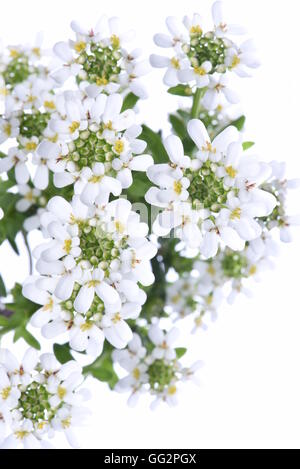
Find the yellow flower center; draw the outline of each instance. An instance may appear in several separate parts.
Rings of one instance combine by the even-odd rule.
[[[173,185],[174,191],[177,195],[180,195],[182,191],[182,185],[180,181],[175,181]]]
[[[67,429],[70,428],[71,424],[71,417],[69,417],[67,418],[62,420],[61,422],[63,429]]]
[[[208,295],[210,296],[207,296],[205,300],[207,305],[210,306],[212,304],[213,300],[213,296],[212,295]]]
[[[86,43],[84,41],[81,41],[77,42],[74,46],[74,48],[77,53],[81,53],[86,47]]]
[[[72,247],[72,240],[70,239],[66,239],[68,240],[65,240],[63,248],[66,253],[69,254],[70,254]]]
[[[10,395],[11,391],[11,387],[7,387],[3,389],[0,394],[3,400],[7,400]]]
[[[179,59],[178,59],[175,57],[174,56],[171,60],[171,64],[174,68],[178,70],[179,68],[180,70],[180,64]]]
[[[235,169],[230,165],[225,168],[225,170],[228,176],[232,178],[235,178],[237,174],[237,170]]]
[[[134,378],[137,380],[139,379],[141,374],[139,369],[137,368],[135,368],[132,373]]]
[[[201,150],[204,151],[205,151],[215,154],[216,152],[216,148],[214,148],[210,142],[206,142],[205,146],[202,146]]]
[[[257,272],[257,268],[256,265],[252,265],[249,270],[249,275],[253,275]]]
[[[112,321],[115,325],[116,324],[122,320],[121,315],[120,317],[120,313],[117,313],[113,316]]]
[[[170,385],[172,386],[169,386],[168,390],[168,394],[171,395],[171,396],[176,394],[177,390],[176,386],[174,385]]]
[[[234,68],[240,64],[240,59],[238,55],[234,55],[232,59],[231,68]]]
[[[121,234],[124,233],[125,229],[124,223],[123,225],[120,221],[117,221],[116,220],[115,225],[117,232]]]
[[[26,438],[29,434],[29,432],[25,431],[17,431],[16,430],[15,435],[18,440],[22,440]]]
[[[114,148],[115,152],[119,154],[121,154],[124,150],[124,142],[121,140],[117,140],[115,143]]]
[[[41,55],[41,51],[39,47],[34,47],[32,50],[33,54],[37,56],[38,57],[42,56]]]
[[[29,151],[35,151],[37,147],[37,143],[33,142],[27,142],[25,146],[26,150]]]
[[[171,299],[172,302],[176,304],[177,303],[179,302],[181,297],[180,298],[180,294],[176,294],[178,295],[174,295]]]
[[[190,30],[190,34],[197,34],[201,35],[203,31],[201,27],[199,26],[201,25],[195,25],[191,27]]]
[[[94,184],[98,183],[102,180],[103,176],[99,175],[97,176],[95,175],[91,177],[88,181],[89,182],[94,183]]]
[[[69,127],[70,133],[74,133],[80,126],[80,123],[76,121],[73,121],[71,125]]]
[[[99,76],[96,80],[96,84],[99,86],[104,86],[108,84],[108,80],[104,77],[99,78]]]
[[[31,189],[24,197],[25,199],[31,202],[35,199],[34,198],[33,192]]]
[[[19,51],[18,51],[15,49],[11,49],[10,51],[10,55],[12,58],[16,58],[19,57],[20,54]]]
[[[90,322],[86,322],[80,325],[80,329],[82,332],[86,332],[92,329],[93,325],[94,324]]]
[[[50,298],[48,303],[43,307],[43,311],[47,311],[52,310],[54,302],[52,298]]]
[[[120,46],[120,40],[118,36],[114,35],[112,35],[110,39],[112,46],[114,49],[118,49]]]
[[[45,102],[44,100],[44,106],[45,108],[53,110],[57,108],[56,107],[54,101],[50,101],[46,100]]]
[[[203,67],[199,66],[198,67],[194,67],[194,71],[197,75],[204,76],[208,73],[207,72]]]
[[[62,387],[63,386],[58,386],[57,393],[58,396],[60,400],[63,400],[67,393],[67,392],[66,388]]]
[[[4,132],[8,135],[6,136],[10,136],[12,131],[12,127],[11,124],[8,123],[4,125]]]
[[[242,211],[241,208],[238,207],[234,209],[231,213],[230,218],[231,220],[240,219]]]
[[[207,272],[212,276],[214,276],[216,273],[216,271],[214,267],[212,266],[214,265],[209,265],[207,269]]]

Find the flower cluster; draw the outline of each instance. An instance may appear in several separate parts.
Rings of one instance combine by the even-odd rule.
[[[149,261],[156,253],[156,247],[147,239],[148,225],[140,222],[138,214],[132,211],[130,202],[124,199],[117,199],[104,206],[95,206],[90,208],[82,203],[75,195],[71,204],[59,197],[52,198],[48,204],[48,211],[41,216],[41,223],[52,240],[37,248],[34,254],[38,257],[36,268],[42,276],[26,283],[23,289],[24,296],[43,307],[33,315],[31,322],[34,326],[42,328],[43,335],[48,338],[53,338],[65,332],[69,332],[70,346],[75,350],[97,356],[101,354],[105,337],[114,347],[124,348],[132,337],[132,332],[125,320],[137,318],[146,299],[146,295],[139,285],[149,286],[154,280]]]
[[[53,438],[57,432],[64,432],[69,442],[73,447],[78,446],[73,432],[73,428],[82,424],[83,419],[87,417],[89,413],[82,405],[88,396],[88,391],[84,389],[78,389],[83,380],[80,366],[74,361],[61,366],[52,354],[44,354],[39,358],[37,352],[29,348],[20,364],[9,350],[1,349],[0,356],[0,449],[13,449],[23,445],[24,448],[31,449],[52,448],[52,444],[44,438]]]
[[[244,153],[240,135],[235,127],[231,126],[222,131],[212,142],[201,120],[194,119],[189,122],[187,127],[189,135],[196,145],[196,152],[190,157],[185,155],[181,140],[177,136],[171,135],[165,141],[165,148],[170,159],[169,164],[154,165],[148,169],[148,178],[158,186],[150,189],[146,195],[146,201],[163,209],[156,219],[155,231],[161,235],[165,235],[175,228],[175,235],[185,242],[187,247],[200,249],[201,254],[206,258],[214,257],[217,253],[220,245],[239,251],[245,247],[245,242],[255,239],[261,235],[261,228],[258,219],[269,215],[276,206],[276,198],[267,191],[262,190],[260,186],[269,176],[271,172],[270,166],[254,157]]]
[[[0,336],[15,331],[14,340],[23,338],[30,346],[20,365],[7,349],[0,349],[0,448],[13,448],[22,444],[27,448],[49,447],[48,439],[63,430],[71,444],[75,443],[71,427],[80,425],[87,412],[83,405],[87,392],[79,388],[86,375],[105,382],[113,390],[129,393],[128,405],[135,405],[140,395],[148,393],[152,399],[151,409],[161,402],[174,406],[182,381],[196,380],[200,361],[188,368],[181,359],[187,350],[176,346],[181,318],[192,317],[195,329],[207,328],[206,315],[215,319],[225,299],[231,305],[240,292],[250,296],[252,280],[258,281],[266,269],[273,268],[278,249],[277,231],[281,241],[291,241],[292,226],[300,223],[299,215],[291,215],[288,206],[289,189],[300,187],[298,179],[288,180],[285,175],[285,163],[263,161],[249,150],[254,143],[245,140],[243,132],[245,117],[236,104],[240,101],[232,86],[233,72],[242,78],[259,65],[252,40],[237,41],[231,37],[245,34],[244,28],[224,22],[220,0],[212,6],[213,28],[205,33],[201,17],[197,14],[180,22],[169,16],[166,22],[169,34],[155,34],[155,45],[171,51],[170,57],[151,55],[150,64],[166,69],[164,80],[170,94],[183,97],[186,105],[168,116],[173,131],[167,136],[141,124],[138,101],[147,97],[143,76],[148,72],[149,65],[138,48],[126,48],[134,36],[132,32],[122,32],[119,19],[101,17],[94,29],[86,29],[74,21],[70,24],[75,36],[67,42],[59,42],[53,47],[54,56],[41,50],[41,37],[34,46],[9,47],[0,58],[0,94],[1,98],[0,133],[0,244],[6,240],[18,255],[17,235],[22,234],[30,259],[30,275],[21,285],[17,284],[8,292],[0,274]],[[42,346],[34,335],[36,331],[53,349],[54,354],[38,355],[33,349]],[[42,243],[32,247],[28,232],[38,229]],[[88,363],[82,369],[74,359]]]
[[[131,392],[127,402],[131,407],[136,405],[141,394],[148,392],[155,397],[150,406],[152,410],[156,409],[160,402],[165,402],[170,406],[176,406],[179,388],[182,382],[190,379],[197,383],[197,371],[203,364],[199,361],[187,368],[182,366],[178,358],[179,352],[183,349],[175,349],[173,345],[179,334],[179,329],[173,328],[166,333],[157,325],[152,325],[149,330],[147,337],[144,337],[145,347],[139,335],[135,333],[126,350],[119,350],[114,351],[113,356],[114,361],[120,365],[129,374],[119,380],[115,387],[118,392]]]
[[[155,44],[162,48],[171,50],[171,58],[155,54],[151,55],[151,64],[155,67],[167,69],[164,76],[164,84],[173,87],[181,83],[185,85],[195,86],[199,89],[205,88],[205,94],[202,102],[207,109],[211,110],[216,109],[219,103],[223,99],[232,104],[236,104],[239,100],[238,96],[230,87],[230,73],[234,72],[241,77],[248,77],[248,68],[257,68],[259,64],[253,42],[248,39],[239,45],[231,39],[232,35],[245,35],[245,30],[242,26],[226,24],[223,18],[222,2],[216,1],[212,8],[212,13],[214,25],[211,31],[205,32],[200,14],[194,14],[192,18],[185,16],[182,23],[175,17],[167,17],[166,24],[169,34],[155,34],[154,39]]]
[[[134,39],[134,31],[123,32],[121,26],[119,18],[102,16],[94,28],[86,29],[73,20],[71,27],[75,34],[75,39],[68,42],[60,42],[55,45],[54,52],[63,61],[63,66],[52,74],[58,82],[63,83],[70,77],[76,78],[80,84],[80,88],[86,92],[88,96],[95,97],[103,92],[109,94],[117,92],[122,93],[131,92],[144,100],[147,96],[147,92],[141,78],[149,72],[149,66],[147,61],[141,59],[141,50],[136,48],[130,51],[125,50],[126,44]]]

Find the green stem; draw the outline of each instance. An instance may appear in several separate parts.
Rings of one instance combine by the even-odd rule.
[[[28,240],[27,234],[23,231],[22,232],[22,233],[24,241],[25,246],[28,254],[29,262],[29,270],[31,276],[33,273],[33,263],[30,246]]]
[[[191,118],[199,118],[201,103],[200,103],[203,96],[203,88],[197,88],[193,98],[193,103],[191,111]]]

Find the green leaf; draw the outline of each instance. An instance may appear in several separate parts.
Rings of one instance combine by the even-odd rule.
[[[179,85],[172,87],[168,89],[168,93],[173,94],[171,95],[176,95],[180,96],[189,97],[193,95],[193,92],[190,86],[182,84],[179,84]]]
[[[28,332],[28,331],[24,325],[22,325],[15,330],[14,339],[13,338],[14,343],[20,339],[21,338],[22,338],[26,341],[28,345],[38,350],[42,349],[41,348],[40,343],[36,340],[32,334]]]
[[[6,297],[7,295],[6,288],[3,280],[1,274],[0,277],[0,297]]]
[[[113,348],[106,342],[102,353],[92,364],[87,366],[83,368],[83,375],[92,375],[96,379],[102,382],[106,382],[112,390],[119,379],[113,368],[112,354]]]
[[[237,119],[231,122],[230,125],[232,125],[236,127],[238,131],[241,131],[244,127],[246,119],[247,118],[243,115]]]
[[[145,125],[144,124],[143,130],[139,138],[147,142],[148,148],[148,152],[153,156],[155,163],[164,163],[169,162],[169,158],[162,142],[160,133],[155,132]]]
[[[39,349],[40,347],[38,341],[27,331],[26,327],[31,317],[37,310],[39,306],[22,296],[22,287],[20,284],[16,284],[10,292],[14,300],[10,303],[6,303],[5,306],[6,310],[12,313],[9,317],[2,318],[0,324],[0,334],[2,336],[8,332],[15,330],[15,342],[20,338],[22,338],[29,344],[33,347]]]
[[[129,109],[133,109],[139,99],[140,98],[133,93],[131,92],[129,93],[128,93],[124,99],[123,104],[121,111],[122,112],[123,112]]]
[[[245,151],[250,148],[254,145],[255,145],[255,142],[249,141],[245,141],[247,142],[243,142],[242,147],[243,145],[243,150]]]
[[[54,344],[53,348],[56,359],[62,364],[64,364],[74,359],[70,351],[70,347],[68,343],[62,345],[58,344]]]
[[[170,114],[169,116],[169,120],[175,133],[182,141],[184,148],[185,153],[191,153],[193,150],[195,146],[194,142],[192,140],[188,135],[185,121],[178,115],[176,114]]]
[[[180,348],[176,348],[175,350],[177,358],[178,359],[182,358],[185,354],[187,351],[187,349],[182,347]]]

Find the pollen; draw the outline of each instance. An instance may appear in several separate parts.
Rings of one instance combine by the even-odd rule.
[[[103,176],[99,176],[101,175],[97,176],[95,175],[91,177],[88,181],[88,182],[95,183],[93,184],[99,183],[102,179]]]
[[[11,391],[11,387],[7,387],[5,388],[0,392],[0,396],[1,396],[3,400],[7,400],[10,395]]]
[[[194,67],[194,71],[197,75],[204,76],[207,74],[207,71],[202,67],[197,66],[199,67]]]
[[[175,57],[174,56],[171,60],[171,63],[174,68],[178,70],[179,68],[180,70],[180,64],[179,59],[178,59]]]
[[[205,151],[215,154],[216,152],[216,148],[213,147],[211,143],[212,142],[206,142],[205,146],[202,146],[201,150],[204,151]]]
[[[76,130],[80,127],[80,123],[77,121],[73,121],[71,125],[69,127],[70,133],[72,133],[76,132]]]
[[[249,275],[253,275],[257,272],[257,268],[256,265],[252,265],[249,270]]]
[[[50,101],[46,100],[45,102],[44,100],[44,107],[48,109],[55,110],[56,108],[54,101]]]
[[[115,225],[117,232],[121,234],[124,233],[125,229],[124,223],[123,225],[120,221],[117,221],[116,220]]]
[[[57,393],[58,396],[60,400],[63,400],[65,397],[67,393],[67,392],[66,388],[62,387],[63,386],[58,386]]]
[[[168,390],[168,394],[172,396],[176,394],[177,390],[177,389],[175,385],[170,385],[172,386],[169,386]]]
[[[65,240],[63,248],[66,253],[69,254],[70,254],[72,247],[72,240],[70,239],[66,239],[68,240]]]
[[[4,132],[9,136],[10,136],[12,131],[12,127],[11,124],[7,123],[4,127]]]
[[[174,190],[174,192],[178,195],[180,195],[182,191],[182,185],[180,181],[175,181],[173,186]]]
[[[235,169],[230,165],[225,168],[225,170],[227,174],[230,178],[235,178],[237,174],[237,170]]]
[[[241,215],[241,208],[238,207],[234,209],[231,213],[230,218],[231,220],[240,219]]]
[[[16,49],[11,49],[10,51],[10,55],[12,58],[16,58],[20,56],[19,50],[18,52]]]
[[[114,35],[112,35],[110,39],[112,47],[115,49],[118,49],[120,46],[120,40],[118,36]]]
[[[240,64],[240,59],[238,55],[234,55],[232,60],[231,67],[232,68],[234,68]]]
[[[81,53],[86,47],[86,43],[84,41],[81,41],[77,42],[74,46],[74,48],[77,53]]]
[[[121,140],[117,140],[115,143],[114,148],[115,152],[119,154],[121,154],[124,150],[124,142]]]
[[[34,195],[32,190],[31,190],[23,197],[27,200],[31,202],[34,200]]]
[[[37,56],[38,57],[42,56],[41,55],[41,51],[39,47],[34,47],[32,50],[33,54]]]
[[[47,311],[52,310],[54,302],[52,298],[50,298],[48,303],[43,307],[43,311]]]
[[[207,269],[207,272],[212,276],[214,276],[216,273],[216,269],[212,266],[214,265],[209,265]]]
[[[116,324],[122,320],[121,315],[120,317],[120,313],[117,313],[113,316],[112,321],[115,325]]]
[[[25,431],[17,431],[16,430],[15,435],[18,440],[24,440],[29,434],[29,432]]]
[[[190,29],[190,34],[197,34],[201,35],[203,31],[201,27],[199,26],[201,25],[193,25]]]
[[[139,379],[141,374],[139,369],[137,368],[135,368],[132,373],[134,378],[137,380]]]
[[[71,424],[71,417],[69,417],[65,419],[61,421],[61,422],[63,429],[66,429],[70,428]]]
[[[98,77],[96,80],[96,85],[99,86],[104,86],[108,84],[108,82],[107,78],[103,77]]]
[[[26,150],[29,151],[35,151],[37,147],[37,143],[33,142],[27,142],[25,146]]]
[[[86,322],[80,325],[80,329],[82,332],[86,332],[92,329],[93,325],[94,324],[90,322]]]
[[[210,295],[206,297],[206,303],[209,307],[212,303],[213,301],[213,297],[214,296]]]

